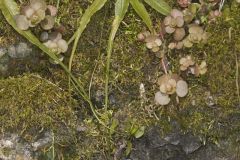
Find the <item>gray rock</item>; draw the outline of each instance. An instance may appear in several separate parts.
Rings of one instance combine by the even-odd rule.
[[[180,147],[178,146],[168,144],[168,145],[150,150],[149,159],[150,160],[188,160],[188,159],[186,155]]]
[[[219,149],[216,145],[212,144],[207,144],[207,145],[202,147],[202,148],[195,152],[189,155],[190,160],[238,160],[238,158],[231,158],[231,156],[226,154],[225,152],[224,154],[224,151]]]
[[[40,40],[41,42],[45,42],[49,39],[49,35],[48,32],[42,32],[40,36]]]
[[[0,138],[0,159],[3,160],[23,160],[32,160],[33,158],[33,154],[31,150],[30,145],[23,141],[21,139],[17,134],[8,134],[4,135],[1,135]]]
[[[16,58],[24,58],[28,56],[29,56],[32,51],[32,49],[28,47],[29,46],[25,43],[21,42],[17,45],[16,46],[16,51],[17,55],[16,53]]]
[[[16,58],[17,56],[16,47],[14,45],[10,45],[8,48],[8,55],[12,58]]]
[[[171,133],[167,135],[164,139],[164,140],[173,145],[178,145],[180,143],[181,135],[178,133]]]
[[[53,139],[51,134],[47,132],[46,132],[43,137],[39,139],[30,145],[32,146],[34,151],[36,151],[49,145],[51,145],[52,141],[52,139]]]
[[[167,141],[162,138],[160,133],[160,129],[155,127],[153,128],[151,128],[148,132],[146,136],[149,144],[149,147],[154,148],[160,147],[166,145],[167,143]]]
[[[21,42],[20,43],[16,45],[17,46],[12,45],[8,47],[8,55],[12,58],[24,58],[28,56],[29,56],[32,51],[32,49],[28,47],[29,46],[25,43]]]
[[[190,134],[187,134],[183,136],[180,140],[180,144],[186,154],[189,154],[195,151],[201,147],[202,145],[202,144],[199,138]]]

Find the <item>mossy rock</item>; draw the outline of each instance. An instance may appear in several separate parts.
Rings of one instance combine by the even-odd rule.
[[[2,79],[0,81],[0,126],[1,131],[5,132],[9,132],[21,133],[25,136],[36,135],[41,129],[47,130],[51,130],[55,132],[61,132],[67,128],[71,131],[75,125],[76,117],[73,108],[76,103],[69,95],[69,93],[60,88],[56,85],[45,79],[44,79],[37,75],[29,74],[28,74],[14,78]]]

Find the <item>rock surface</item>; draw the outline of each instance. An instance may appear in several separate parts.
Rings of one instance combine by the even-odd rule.
[[[235,146],[231,145],[231,139],[226,139],[222,140],[220,146],[218,146],[209,142],[204,145],[201,141],[200,138],[190,133],[182,134],[179,129],[175,129],[170,133],[164,136],[161,136],[161,128],[153,127],[146,133],[144,137],[137,139],[133,142],[133,148],[128,160],[238,160],[240,159],[239,155],[238,150],[235,149],[232,151],[229,150]]]

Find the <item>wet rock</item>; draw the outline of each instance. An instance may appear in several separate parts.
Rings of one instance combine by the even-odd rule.
[[[189,159],[192,160],[238,160],[237,158],[233,158],[229,155],[225,153],[224,152],[224,151],[219,149],[216,145],[212,144],[207,144],[207,145],[203,147],[197,151],[190,155],[189,154]]]
[[[167,135],[164,139],[164,140],[173,145],[178,145],[180,142],[181,135],[178,133],[171,133]]]
[[[182,159],[187,160],[186,154],[183,150],[180,145],[174,145],[167,141],[168,139],[170,142],[170,139],[164,138],[163,139],[160,133],[160,128],[154,127],[153,126],[146,134],[143,138],[139,139],[134,142],[134,148],[130,156],[131,160],[184,160]]]
[[[43,137],[39,139],[35,142],[30,145],[32,146],[34,151],[40,150],[42,148],[47,147],[45,146],[51,145],[52,141],[52,135],[48,132],[46,132]]]
[[[29,46],[25,43],[21,42],[19,44],[15,45],[10,45],[8,48],[8,55],[12,58],[24,58],[28,56],[29,56],[32,51],[32,49],[28,47]]]
[[[152,148],[160,147],[166,145],[167,143],[167,141],[162,138],[160,133],[160,129],[158,128],[154,128],[156,127],[152,128],[148,131],[147,135],[147,139],[149,143],[149,146]]]
[[[180,147],[173,145],[167,144],[169,145],[166,145],[162,147],[158,148],[155,148],[151,150],[150,149],[149,160],[188,160],[187,156],[186,155],[182,150]]]
[[[3,160],[33,160],[33,153],[32,153],[30,145],[25,142],[16,134],[7,134],[5,135],[1,135],[0,138],[0,159]]]
[[[10,45],[8,48],[8,55],[13,58],[16,58],[16,49],[14,45]]]
[[[187,135],[182,136],[180,140],[180,144],[186,154],[189,154],[195,151],[201,147],[202,145],[202,144],[199,138],[190,134],[185,134]]]

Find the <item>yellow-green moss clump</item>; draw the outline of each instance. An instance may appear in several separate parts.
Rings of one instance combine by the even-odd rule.
[[[69,97],[68,93],[52,83],[36,75],[30,75],[25,75],[21,77],[4,79],[0,80],[0,129],[4,132],[11,131],[19,133],[23,133],[23,135],[33,135],[43,129],[46,130],[52,130],[55,132],[60,132],[65,128],[69,128],[69,131],[75,124],[75,117],[73,109],[72,110],[74,100]]]
[[[199,135],[203,135],[212,139],[217,139],[222,136],[227,136],[234,134],[234,130],[240,130],[240,124],[234,121],[234,125],[230,125],[224,134],[219,129],[219,124],[229,123],[232,114],[239,114],[239,109],[237,106],[240,104],[238,94],[237,83],[239,86],[240,82],[239,77],[237,77],[237,67],[239,67],[240,48],[238,48],[240,41],[239,39],[240,35],[240,17],[239,13],[240,9],[234,2],[230,5],[225,5],[223,12],[223,16],[215,23],[210,24],[206,26],[207,31],[211,34],[206,45],[200,45],[193,47],[189,50],[183,52],[187,54],[189,53],[200,60],[205,59],[208,65],[208,73],[200,78],[188,77],[187,80],[190,86],[190,92],[185,100],[180,101],[179,108],[181,109],[172,113],[166,112],[171,116],[177,118],[184,128],[194,132]]]

